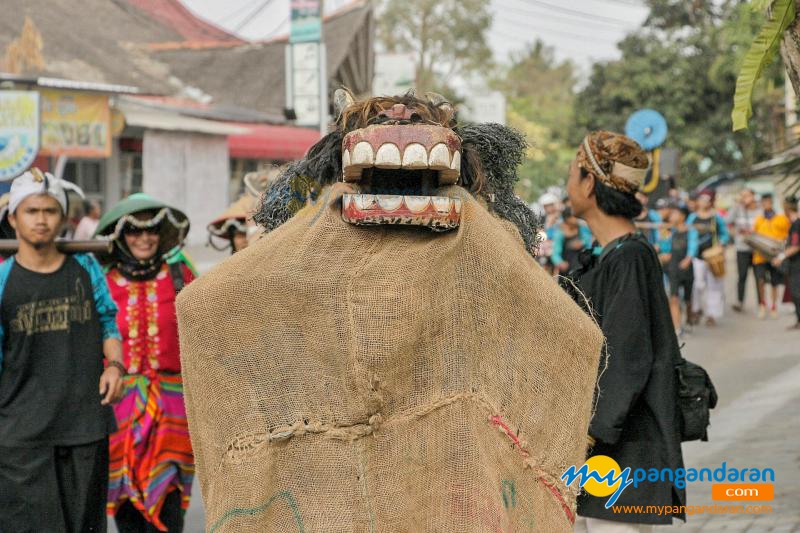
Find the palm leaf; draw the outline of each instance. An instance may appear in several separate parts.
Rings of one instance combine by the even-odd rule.
[[[775,0],[772,6],[772,17],[764,26],[758,34],[744,58],[737,81],[732,114],[733,132],[747,128],[749,118],[752,116],[752,97],[755,84],[761,76],[764,68],[772,61],[778,50],[779,44],[784,32],[794,20],[796,16],[795,7],[795,0]],[[764,0],[756,0],[764,4]]]
[[[753,11],[764,12],[769,8],[773,2],[773,0],[752,0],[751,4]]]

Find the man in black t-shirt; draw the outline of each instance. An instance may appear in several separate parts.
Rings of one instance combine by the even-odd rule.
[[[81,532],[106,530],[105,506],[108,478],[108,434],[117,427],[109,404],[120,397],[124,372],[120,336],[115,323],[116,310],[97,261],[87,254],[65,255],[56,250],[55,240],[64,223],[67,204],[62,182],[35,169],[16,179],[10,188],[9,219],[19,239],[19,253],[0,265],[0,532]],[[103,354],[109,362],[104,369]]]

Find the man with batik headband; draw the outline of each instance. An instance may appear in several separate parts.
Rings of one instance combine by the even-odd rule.
[[[586,301],[607,339],[607,348],[601,358],[596,410],[589,428],[590,441],[594,444],[589,456],[602,455],[611,457],[623,468],[682,469],[676,383],[674,365],[679,350],[663,285],[663,274],[656,252],[634,225],[633,220],[643,209],[635,194],[644,181],[649,165],[648,157],[635,141],[615,133],[599,131],[590,134],[584,139],[570,168],[567,190],[575,214],[587,222],[598,243],[594,250],[583,255],[581,267],[571,274],[572,280],[582,294],[575,294],[579,303]],[[599,498],[584,493],[578,499],[578,514],[587,517],[588,532],[632,532],[645,530],[644,524],[670,524],[673,516],[683,518],[684,514],[618,514],[605,507],[606,498]],[[649,482],[621,494],[616,505],[685,505],[685,491],[668,482]]]
[[[35,168],[14,180],[9,194],[8,219],[19,240],[19,251],[0,266],[0,532],[99,532],[107,530],[104,509],[108,475],[108,436],[116,427],[110,403],[119,399],[124,373],[120,336],[115,320],[117,310],[110,296],[100,266],[90,254],[64,255],[56,249],[56,239],[62,229],[68,209],[66,189],[75,187]]]
[[[128,372],[122,401],[114,408],[119,428],[110,438],[110,478],[108,494],[108,513],[114,516],[120,532],[182,531],[184,510],[188,507],[194,471],[194,462],[184,408],[175,303],[176,294],[194,278],[192,271],[181,262],[170,262],[177,256],[189,228],[189,221],[182,212],[144,194],[134,194],[113,207],[99,222],[97,234],[112,239],[113,247],[106,275],[112,296],[120,309],[117,321],[123,338],[124,364]]]

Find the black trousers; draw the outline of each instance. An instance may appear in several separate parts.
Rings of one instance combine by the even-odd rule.
[[[128,500],[120,506],[115,515],[115,520],[119,533],[159,533],[159,529],[146,520],[136,508]],[[183,530],[184,522],[184,513],[181,507],[181,492],[178,490],[172,490],[165,498],[159,517],[170,533],[179,533]]]
[[[787,280],[787,288],[790,292],[791,298],[795,306],[795,309],[798,322],[800,322],[800,261],[795,261],[794,263],[789,265]]]
[[[749,271],[753,268],[752,260],[753,260],[753,251],[737,251],[736,256],[738,277],[737,290],[738,301],[741,305],[744,303],[746,284]],[[756,286],[756,302],[758,302],[758,291]]]
[[[34,447],[21,448],[0,446],[0,533],[27,533],[56,532],[77,533],[94,532],[105,533],[107,528],[106,509],[109,459],[108,438],[78,446]]]

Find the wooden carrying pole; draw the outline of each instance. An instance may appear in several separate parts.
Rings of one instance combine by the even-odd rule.
[[[63,253],[89,253],[106,254],[111,252],[111,240],[96,240],[57,240],[56,245],[58,250]],[[18,251],[19,241],[14,239],[0,239],[0,255],[12,255]]]

